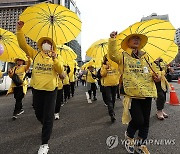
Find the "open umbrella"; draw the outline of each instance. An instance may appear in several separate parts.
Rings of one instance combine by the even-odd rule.
[[[92,66],[94,66],[94,62],[92,61],[91,61],[84,63],[81,67],[81,69],[87,69],[87,67]]]
[[[19,19],[25,23],[23,27],[23,31],[25,34],[27,36],[36,42],[42,37],[47,37],[52,38],[55,43],[58,44],[62,44],[70,41],[77,37],[81,30],[81,22],[78,16],[73,12],[67,8],[63,6],[55,4],[45,3],[41,3],[29,7],[20,15]]]
[[[99,40],[93,43],[86,52],[86,55],[93,58],[102,59],[105,54],[107,54],[108,46],[108,39],[102,39],[100,40]]]
[[[159,57],[162,58],[165,63],[168,64],[171,62],[172,62],[172,61],[176,56],[178,53],[178,46],[173,42],[168,49],[164,54]]]
[[[138,22],[130,26],[126,29],[117,35],[116,40],[117,38],[118,49],[119,47],[120,52],[123,51],[121,47],[121,43],[128,35],[135,34],[142,34],[146,36],[147,36],[148,40],[147,43],[141,50],[145,52],[149,55],[151,61],[153,61],[162,55],[167,51],[169,47],[174,41],[175,32],[176,30],[170,22],[168,21],[156,19],[151,19],[153,20],[142,21],[144,22]]]
[[[73,61],[69,61],[66,63],[70,66],[74,67],[74,68],[78,67],[78,64],[76,60],[71,60]]]
[[[27,60],[26,54],[23,51],[19,46],[18,44],[16,35],[15,35],[11,32],[4,29],[1,29],[0,27],[0,43],[2,47],[3,45],[3,52],[0,56],[0,60],[8,62],[14,62],[14,59],[19,58],[25,60]]]
[[[58,45],[57,48],[57,50],[63,59],[66,64],[67,62],[67,64],[72,62],[73,64],[74,59],[78,58],[77,57],[77,54],[69,47],[65,45]]]

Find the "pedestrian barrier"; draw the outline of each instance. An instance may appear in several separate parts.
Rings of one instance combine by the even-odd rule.
[[[175,89],[173,85],[170,85],[171,89],[170,94],[170,99],[168,103],[167,101],[168,104],[176,106],[180,105],[180,102],[179,102],[177,94],[176,95]]]

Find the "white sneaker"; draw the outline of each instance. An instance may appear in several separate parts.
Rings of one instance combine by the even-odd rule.
[[[44,144],[42,145],[41,145],[38,151],[38,154],[47,154],[49,150],[48,144]]]
[[[55,116],[55,120],[59,120],[59,113],[55,113],[54,116]]]

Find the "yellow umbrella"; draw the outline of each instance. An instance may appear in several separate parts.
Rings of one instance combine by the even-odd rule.
[[[26,54],[23,51],[19,46],[18,44],[16,35],[15,35],[11,32],[4,29],[1,29],[0,27],[0,41],[1,47],[2,45],[4,50],[3,52],[0,56],[0,60],[8,62],[14,62],[15,59],[18,58],[25,60],[27,60]]]
[[[69,61],[66,63],[70,66],[73,66],[74,68],[78,67],[78,64],[76,60],[72,60],[74,61]]]
[[[85,63],[81,66],[81,69],[87,69],[87,67],[92,66],[94,66],[94,62],[90,61]]]
[[[96,68],[100,68],[102,64],[102,57],[101,59],[93,58],[88,62],[91,64]]]
[[[65,45],[58,45],[57,47],[57,51],[59,51],[59,53],[63,59],[65,63],[69,63],[75,61],[73,60],[77,58],[77,54],[69,47]]]
[[[149,56],[151,61],[153,61],[159,57],[167,51],[169,47],[174,41],[174,37],[176,29],[175,29],[169,21],[161,20],[157,19],[154,19],[145,21],[141,22],[138,22],[130,26],[126,29],[117,35],[116,39],[117,39],[118,48],[120,52],[123,51],[121,47],[121,44],[126,37],[132,34],[142,34],[148,37],[147,44],[140,50],[147,52],[147,53]]]
[[[81,22],[79,18],[75,13],[63,6],[55,4],[45,3],[41,3],[29,7],[20,15],[19,20],[23,21],[26,24],[23,26],[23,30],[25,34],[26,35],[33,40],[37,42],[41,37],[47,37],[52,38],[55,43],[58,44],[62,44],[70,41],[77,37],[81,30]]]
[[[99,40],[93,43],[86,52],[86,55],[93,58],[102,59],[105,54],[107,54],[108,46],[108,39],[102,39],[100,40]]]
[[[171,62],[172,62],[172,61],[176,56],[178,53],[178,46],[173,42],[168,49],[164,54],[159,57],[162,58],[165,63],[168,64]]]

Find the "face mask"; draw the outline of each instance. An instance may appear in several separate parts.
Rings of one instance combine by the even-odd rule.
[[[42,47],[43,51],[50,51],[51,49],[51,45],[47,43],[43,43],[45,44],[42,44]]]

